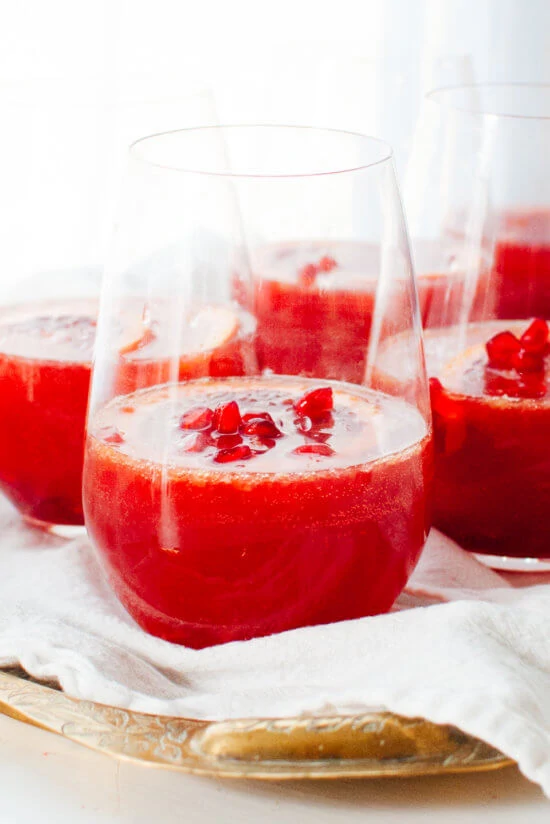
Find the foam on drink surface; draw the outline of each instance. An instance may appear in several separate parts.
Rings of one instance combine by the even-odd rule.
[[[420,413],[405,401],[351,384],[286,377],[271,376],[258,378],[205,379],[153,388],[115,399],[95,415],[91,432],[98,441],[114,429],[122,434],[122,442],[111,447],[130,459],[167,465],[176,469],[201,471],[210,476],[214,473],[252,473],[257,474],[329,471],[368,463],[402,452],[422,440],[427,434],[426,424]],[[199,453],[185,451],[185,440],[190,435],[178,425],[183,413],[197,405],[212,408],[236,399],[241,413],[268,412],[282,433],[273,447],[249,460],[221,465],[213,461],[215,447],[209,447]],[[329,444],[335,454],[324,456],[292,453],[298,447],[319,442],[297,430],[294,403],[306,392],[320,386],[331,386],[333,390],[334,408],[331,414],[331,423],[317,428],[322,441]]]

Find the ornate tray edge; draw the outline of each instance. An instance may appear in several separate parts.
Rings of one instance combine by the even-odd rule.
[[[360,715],[285,719],[260,719],[213,722],[149,715],[71,698],[58,689],[33,680],[20,669],[0,670],[0,712],[13,718],[63,736],[93,750],[146,765],[167,768],[208,776],[269,780],[406,777],[492,770],[514,765],[513,761],[489,745],[450,726],[440,726],[422,719],[411,719],[384,712],[365,713]]]

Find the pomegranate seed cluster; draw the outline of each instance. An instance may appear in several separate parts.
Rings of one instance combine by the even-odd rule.
[[[327,273],[333,270],[337,265],[336,261],[331,256],[324,256],[316,263],[308,263],[300,269],[298,275],[300,284],[304,286],[313,286],[317,276],[322,272]]]
[[[519,338],[510,331],[504,331],[497,334],[486,343],[486,349],[488,360],[485,372],[485,393],[491,396],[507,395],[511,397],[536,399],[545,396],[547,389],[545,378],[545,357],[550,354],[549,327],[545,320],[536,318]],[[506,371],[506,375],[498,374]]]
[[[213,409],[205,406],[195,406],[186,411],[179,420],[179,429],[188,432],[182,443],[183,451],[201,453],[208,447],[216,447],[213,459],[216,464],[247,460],[274,448],[278,439],[283,438],[285,433],[277,426],[269,412],[255,411],[242,414],[237,401],[232,400]],[[330,432],[322,431],[332,426],[333,393],[331,387],[322,387],[307,392],[296,401],[291,400],[285,401],[285,405],[292,405],[295,415],[293,422],[297,432],[312,441],[296,448],[291,453],[298,455],[330,456],[335,452],[326,442],[330,437]]]

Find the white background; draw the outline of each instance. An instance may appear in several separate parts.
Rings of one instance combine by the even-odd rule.
[[[550,0],[342,0],[324,4],[310,0],[231,0],[0,0],[0,239],[4,230],[4,247],[0,246],[0,292],[9,278],[60,268],[99,266],[103,260],[123,169],[123,141],[114,139],[113,113],[131,101],[179,100],[181,117],[166,121],[151,109],[140,118],[140,130],[127,132],[132,137],[164,129],[210,122],[282,122],[358,130],[384,138],[394,145],[399,175],[404,179],[411,140],[423,93],[434,86],[485,80],[550,80]],[[206,89],[216,114],[188,97]],[[37,110],[24,119],[13,107],[23,99]]]
[[[169,95],[187,95],[205,87],[213,90],[219,118],[225,121],[281,121],[322,125],[374,132],[395,144],[399,169],[405,170],[408,148],[423,91],[432,86],[476,80],[550,80],[550,0],[343,0],[327,3],[299,0],[213,2],[194,0],[0,0],[0,133],[13,123],[4,81],[25,81],[39,100],[45,86],[71,88],[67,105],[90,96],[96,101],[117,100],[129,95],[152,99]],[[442,780],[347,783],[309,787],[302,785],[260,787],[241,783],[229,785],[116,763],[7,719],[0,719],[0,824],[40,822],[204,822],[345,821],[446,822],[547,820],[548,806],[537,791],[514,772]],[[121,169],[112,167],[109,187],[92,189],[96,178],[105,182],[100,157],[82,154],[78,162],[86,167],[87,205],[75,213],[92,222],[90,204],[96,198],[99,211],[109,215],[106,191],[111,196]],[[75,204],[82,198],[73,157],[51,185],[52,219],[56,219],[55,192],[72,190]],[[0,195],[4,208],[17,193],[0,180]],[[10,270],[0,265],[0,283],[10,277]],[[98,130],[102,128],[102,106],[97,106]],[[58,220],[58,236],[68,234]]]

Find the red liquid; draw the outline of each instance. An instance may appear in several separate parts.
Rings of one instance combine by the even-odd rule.
[[[146,630],[169,640],[199,647],[278,632],[300,626],[354,618],[387,610],[407,581],[423,545],[428,527],[426,489],[430,476],[430,444],[422,417],[409,405],[374,393],[334,385],[334,410],[316,422],[299,416],[292,406],[306,390],[319,384],[284,378],[250,378],[225,381],[207,380],[154,389],[116,400],[95,415],[89,436],[84,481],[87,527],[106,564],[112,585],[129,612]],[[219,444],[210,443],[193,452],[198,432],[180,429],[180,420],[197,420],[196,406],[212,408],[236,399],[240,412],[268,412],[279,432],[264,447],[242,429],[238,446],[221,445],[245,451],[219,463]]]
[[[330,245],[331,255],[326,252],[327,246],[312,243],[270,247],[262,250],[255,264],[255,282],[251,309],[257,320],[257,348],[259,365],[277,373],[342,380],[357,383],[363,382],[380,265],[373,249],[364,244],[342,243]],[[418,282],[422,320],[433,318],[434,308],[443,304],[449,277],[428,274]],[[402,292],[395,295],[393,312],[396,319],[402,319],[410,309]],[[397,305],[400,300],[404,305],[401,313]],[[335,266],[323,266],[330,260]]]
[[[66,301],[35,304],[4,310],[0,316],[0,488],[27,518],[46,524],[80,525],[84,523],[81,492],[87,403],[90,382],[91,360],[96,328],[96,304],[90,301]],[[240,314],[234,310],[217,308],[211,318],[206,317],[203,309],[195,329],[181,345],[189,344],[180,360],[179,376],[181,380],[200,376],[241,374],[248,363],[251,343],[243,333]],[[166,381],[170,372],[170,361],[162,354],[166,347],[160,337],[120,356],[115,377],[115,386],[121,391],[128,391]],[[132,329],[124,329],[127,320],[121,320],[121,339],[129,337],[132,349]]]
[[[246,313],[231,305],[207,306],[190,313],[189,318],[182,328],[179,343],[182,353],[179,358],[178,380],[182,381],[207,376],[215,377],[238,376],[257,371],[253,340],[254,326],[253,321]],[[172,379],[173,358],[167,357],[173,346],[170,334],[173,319],[169,308],[162,306],[154,310],[155,318],[145,329],[141,323],[129,336],[130,344],[121,348],[116,372],[115,394],[127,394],[136,390],[167,382]]]
[[[491,288],[494,293],[493,316],[501,318],[529,318],[534,316],[550,318],[550,213],[543,211],[531,211],[505,217],[502,231],[503,237],[496,243],[491,280]]]
[[[81,488],[86,412],[90,378],[90,363],[95,332],[95,305],[84,301],[47,303],[3,311],[0,317],[0,488],[26,517],[42,522],[71,525],[83,525]]]
[[[450,339],[456,332],[452,329],[427,332],[426,345],[429,374],[437,375],[441,385],[434,383],[432,389],[436,459],[434,498],[434,524],[467,549],[500,556],[550,558],[550,362],[546,356],[544,373],[521,378],[515,371],[487,369],[487,355],[483,344],[497,332],[508,329],[520,336],[528,324],[507,321],[470,325],[467,343],[469,347],[462,356],[453,360],[448,357]],[[529,394],[533,386],[536,397],[512,397],[513,394]]]

